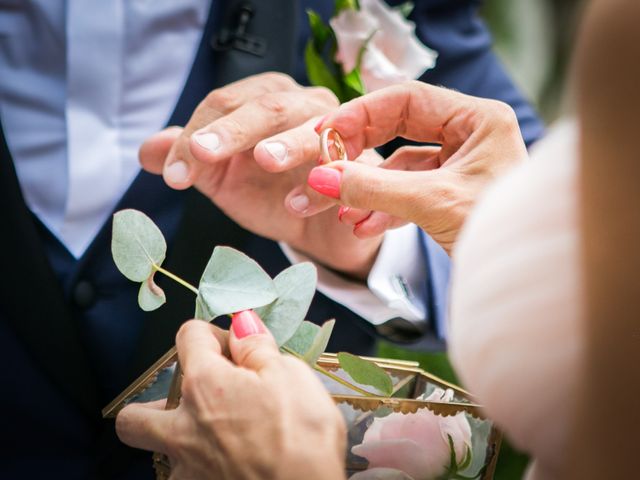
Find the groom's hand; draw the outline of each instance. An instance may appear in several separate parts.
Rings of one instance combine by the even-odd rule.
[[[329,267],[360,277],[366,276],[375,257],[381,238],[357,239],[351,233],[351,229],[337,221],[334,209],[313,215],[332,206],[331,202],[309,189],[302,187],[311,168],[316,165],[319,156],[318,137],[313,129],[319,117],[338,106],[336,97],[324,88],[303,88],[288,76],[276,73],[267,73],[244,79],[213,91],[200,103],[184,130],[173,126],[149,138],[140,150],[140,160],[145,170],[162,175],[169,186],[178,190],[194,186],[209,198],[231,218],[245,228],[259,235],[284,242]],[[380,160],[369,152],[362,157],[373,163]]]

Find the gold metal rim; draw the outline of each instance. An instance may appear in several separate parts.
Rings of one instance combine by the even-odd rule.
[[[343,140],[339,133],[334,129],[329,127],[323,130],[320,135],[320,141],[321,163],[326,164],[336,161],[347,161],[348,159],[345,145]],[[330,142],[333,142],[333,147],[339,158],[332,158]]]

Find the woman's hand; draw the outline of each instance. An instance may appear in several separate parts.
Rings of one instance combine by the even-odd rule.
[[[201,321],[190,321],[181,328],[177,336],[177,349],[184,374],[181,403],[176,410],[165,411],[160,401],[149,404],[131,404],[123,409],[117,417],[116,427],[119,438],[131,446],[167,454],[171,462],[173,479],[212,478],[240,480],[245,479],[344,479],[345,427],[341,415],[329,395],[308,366],[295,358],[281,355],[272,337],[253,310],[234,315],[228,347],[235,365],[221,354],[221,346],[215,336],[211,325]]]
[[[340,221],[354,226],[353,233],[360,238],[378,235],[386,229],[396,227],[407,221],[414,222],[428,233],[449,253],[460,229],[482,189],[494,178],[510,166],[527,158],[527,153],[514,112],[508,105],[494,100],[479,99],[419,82],[410,82],[377,91],[345,104],[318,125],[317,131],[329,127],[335,129],[344,140],[349,159],[357,158],[365,149],[380,146],[397,137],[438,145],[401,148],[380,165],[383,169],[355,162],[336,162],[313,169],[308,178],[309,187],[335,199],[345,206],[340,212]]]

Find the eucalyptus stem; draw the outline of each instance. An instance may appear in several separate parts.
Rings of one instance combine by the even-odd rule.
[[[315,364],[311,367],[318,372],[326,376],[348,388],[365,396],[376,397],[377,395],[359,387],[353,384],[318,365]],[[304,357],[299,354],[293,350],[285,346],[282,346],[281,349],[287,353],[307,363],[304,358]]]
[[[159,272],[170,278],[178,283],[183,286],[190,290],[197,295],[199,292],[197,288],[181,278],[169,271],[154,263],[152,266],[154,270]]]

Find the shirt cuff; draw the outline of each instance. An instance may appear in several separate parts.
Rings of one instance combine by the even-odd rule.
[[[318,271],[318,283],[317,290],[334,301],[346,307],[376,327],[392,319],[400,317],[418,326],[423,326],[427,320],[427,272],[426,263],[421,246],[417,227],[413,225],[406,226],[386,232],[376,260],[367,279],[367,285],[348,280],[325,268],[316,264]],[[292,264],[313,260],[280,241],[280,248]]]

